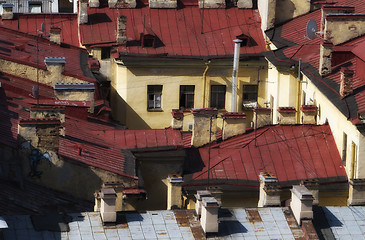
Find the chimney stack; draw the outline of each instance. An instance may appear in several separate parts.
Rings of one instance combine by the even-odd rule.
[[[215,108],[203,108],[201,109],[192,109],[191,111],[193,114],[193,129],[192,134],[191,145],[195,147],[199,147],[204,145],[208,143],[216,140],[216,133],[217,129],[216,122],[218,110]]]
[[[259,176],[260,181],[259,198],[258,207],[270,207],[281,206],[280,195],[281,190],[280,189],[277,178],[271,173],[269,172],[261,172]]]
[[[272,124],[271,119],[271,109],[269,108],[255,108],[254,111],[254,119],[253,117],[254,127],[256,129],[265,126],[270,125]]]
[[[5,20],[12,20],[14,18],[13,7],[14,9],[14,4],[12,3],[2,3],[3,12],[2,15],[2,19]]]
[[[127,26],[127,17],[122,15],[120,17],[119,15],[117,26],[117,37],[116,42],[117,40],[118,45],[125,45],[127,42],[126,28]]]
[[[102,218],[103,223],[115,223],[117,218],[116,211],[116,201],[117,195],[114,189],[112,188],[102,188],[101,191],[100,195],[101,199],[100,213]]]
[[[63,81],[63,77],[62,73],[64,70],[64,66],[66,62],[66,61],[65,57],[46,57],[44,61],[46,65],[47,69],[47,74],[48,76],[46,84],[49,85],[53,85],[57,82],[61,82]]]
[[[222,137],[224,141],[225,140],[231,137],[242,134],[246,132],[246,115],[245,113],[231,112],[227,112],[222,115],[224,120]]]
[[[195,195],[196,199],[195,209],[198,216],[202,215],[201,214],[202,204],[202,199],[206,197],[212,197],[211,193],[209,191],[205,190],[201,190],[196,192],[198,193]]]
[[[224,0],[199,0],[199,8],[226,8],[226,1]]]
[[[108,0],[108,4],[109,8],[136,8],[136,4],[137,6],[136,0]]]
[[[296,185],[295,184],[291,190],[292,194],[291,195],[291,201],[290,206],[292,210],[294,216],[298,224],[301,225],[303,219],[304,220],[309,220],[313,219],[313,212],[312,208],[314,199],[312,193],[304,186]]]
[[[97,8],[101,5],[100,4],[99,0],[89,0],[89,7],[92,8]]]
[[[353,79],[354,71],[346,68],[341,67],[341,77],[340,90],[340,94],[342,98],[343,98],[352,94],[353,92]]]
[[[173,109],[171,113],[173,117],[172,119],[171,126],[174,129],[179,129],[179,130],[183,128],[183,121],[184,115],[182,110],[177,109]]]
[[[301,106],[302,116],[302,123],[305,124],[316,124],[317,107],[314,105],[303,105]]]
[[[61,29],[60,27],[52,26],[50,29],[50,41],[59,45],[61,44]]]
[[[349,182],[349,197],[347,201],[349,206],[360,205],[365,205],[365,179],[363,178],[360,178],[356,179],[350,179]]]
[[[214,197],[204,197],[202,200],[202,204],[201,217],[200,221],[204,232],[207,233],[217,233],[218,231],[218,211],[220,207],[220,206],[217,201]]]
[[[80,24],[84,24],[88,23],[88,15],[87,11],[88,7],[88,0],[79,0],[79,5],[78,20],[79,26]]]
[[[253,8],[253,1],[251,0],[238,0],[237,3],[237,7],[240,8],[249,9]]]
[[[33,148],[39,149],[42,151],[49,151],[58,152],[59,144],[59,138],[60,120],[57,118],[31,118],[29,119],[23,119],[19,120],[18,135],[22,137],[22,139],[26,140],[30,142]]]
[[[177,8],[177,0],[149,0],[149,7],[152,8]]]
[[[319,203],[319,180],[317,179],[309,179],[307,180],[302,180],[300,184],[300,185],[304,186],[311,192],[314,199],[313,200],[313,205],[318,205]]]
[[[296,124],[296,112],[297,112],[295,108],[293,107],[280,107],[278,108],[279,116],[279,123],[285,125],[289,125]]]
[[[333,44],[328,41],[322,41],[321,45],[320,46],[320,57],[319,70],[319,74],[322,76],[330,74],[332,70],[332,50]]]
[[[167,199],[167,208],[168,210],[173,209],[180,209],[182,206],[182,188],[181,184],[183,183],[183,179],[182,176],[176,174],[172,174],[168,176],[168,182],[167,186],[168,190]]]

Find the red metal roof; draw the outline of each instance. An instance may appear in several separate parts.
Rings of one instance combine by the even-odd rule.
[[[232,41],[242,34],[249,36],[253,43],[251,47],[241,47],[241,54],[255,54],[265,51],[265,43],[260,26],[261,22],[260,16],[257,9],[239,9],[235,7],[226,9],[204,9],[204,11],[197,6],[186,6],[178,9],[151,9],[147,7],[129,9],[89,8],[88,13],[89,20],[88,24],[80,25],[80,36],[82,45],[97,45],[101,46],[116,45],[116,39],[117,19],[119,15],[123,15],[127,17],[127,46],[118,46],[118,51],[123,54],[136,55],[156,55],[179,56],[222,56],[233,55],[234,43]],[[157,47],[140,47],[140,33],[148,34],[152,34],[158,37]]]
[[[199,154],[204,167],[201,170],[194,173],[184,181],[186,186],[193,185],[200,182],[205,184],[208,177],[208,171],[209,151],[210,153],[210,179],[216,184],[228,184],[236,182],[255,182],[260,181],[258,177],[260,172],[271,172],[277,177],[279,182],[294,181],[318,178],[322,181],[333,181],[341,179],[346,179],[346,173],[329,126],[327,125],[316,126],[312,125],[278,125],[274,126],[268,126],[258,129],[256,133],[254,131],[211,145],[210,150],[208,146],[199,149]]]
[[[313,19],[317,22],[318,28],[321,21],[321,10],[319,9],[310,13],[297,17],[290,21],[269,31],[274,44],[280,46],[280,49],[274,52],[275,59],[270,60],[293,65],[300,59],[302,60],[302,72],[310,78],[347,117],[356,118],[358,112],[365,110],[365,94],[364,90],[365,82],[365,72],[362,70],[365,66],[364,60],[365,52],[364,48],[365,40],[365,35],[361,36],[341,44],[333,47],[332,60],[332,73],[322,78],[318,73],[320,53],[319,49],[321,40],[320,36],[311,41],[306,36],[306,25],[309,20]],[[340,74],[339,67],[345,64],[349,69],[354,70],[353,83],[354,92],[352,100],[351,96],[344,99],[340,96],[338,89],[340,84]],[[355,13],[365,13],[365,3],[361,0],[338,0],[335,5],[349,5],[355,7]]]
[[[91,82],[96,82],[91,73],[87,65],[88,57],[87,51],[83,49],[75,47],[64,47],[50,42],[47,39],[39,38],[38,43],[39,48],[38,55],[38,63],[40,68],[46,69],[46,66],[44,62],[45,57],[66,57],[66,62],[63,74]],[[37,37],[9,29],[0,27],[0,58],[7,60],[34,67],[37,67]]]
[[[78,30],[77,23],[77,14],[69,13],[42,13],[38,14],[34,13],[26,13],[22,14],[18,13],[14,13],[14,20],[3,20],[0,16],[0,26],[8,28],[33,35],[36,35],[41,29],[42,22],[45,27],[45,32],[44,37],[49,38],[50,27],[61,27],[61,42],[75,46],[79,46]]]
[[[119,148],[141,151],[163,150],[183,148],[183,142],[181,134],[179,130],[167,129],[149,129],[145,130],[120,130],[98,131],[94,131],[92,133],[108,142],[116,144]]]

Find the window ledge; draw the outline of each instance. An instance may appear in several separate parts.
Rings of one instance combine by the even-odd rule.
[[[147,109],[148,112],[163,112],[162,108],[155,108],[153,109]]]

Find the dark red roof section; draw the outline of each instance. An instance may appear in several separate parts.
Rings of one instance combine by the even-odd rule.
[[[311,40],[306,37],[306,25],[310,19],[317,21],[318,29],[321,21],[321,10],[319,9],[309,13],[295,18],[266,32],[270,39],[279,49],[275,51],[265,54],[269,60],[275,64],[284,65],[297,65],[300,58],[302,62],[302,71],[339,109],[345,116],[352,119],[357,117],[359,112],[365,110],[365,94],[364,90],[365,82],[365,73],[363,69],[365,65],[365,52],[364,48],[365,40],[365,36],[361,36],[341,44],[333,47],[332,60],[332,73],[323,77],[319,75],[318,71],[319,65],[321,36]],[[353,79],[354,94],[344,99],[339,95],[340,77],[340,67],[345,65],[355,72]],[[334,6],[349,5],[354,7],[356,14],[365,13],[365,3],[361,0],[337,0]]]
[[[44,37],[49,38],[49,34],[51,27],[59,27],[61,30],[61,42],[75,46],[79,46],[78,30],[77,19],[77,14],[71,13],[51,13],[53,14],[45,13],[38,14],[32,13],[25,13],[21,14],[15,13],[14,16],[15,16],[13,20],[3,20],[0,16],[0,26],[12,29],[21,32],[33,35],[40,33],[42,24],[44,24],[45,30]]]
[[[171,129],[158,129],[136,130],[123,130],[101,131],[94,131],[92,133],[108,142],[116,144],[119,148],[128,149],[136,151],[166,150],[173,149],[182,149],[184,145],[180,131]]]
[[[121,54],[136,55],[156,55],[179,56],[229,56],[233,55],[234,44],[233,40],[243,34],[250,37],[252,43],[250,47],[241,47],[241,55],[257,54],[265,51],[265,43],[260,26],[261,22],[260,16],[257,9],[240,9],[236,8],[220,9],[204,9],[204,11],[197,6],[186,6],[180,9],[151,9],[147,7],[129,9],[89,8],[88,13],[89,20],[88,24],[80,25],[80,36],[82,45],[101,46],[116,45],[116,39],[117,19],[119,15],[123,15],[127,17],[127,46],[118,46],[118,50]],[[152,34],[158,38],[156,40],[156,47],[141,47],[140,38],[141,33],[148,34]]]
[[[84,80],[90,82],[96,82],[96,81],[88,67],[88,55],[87,50],[76,47],[64,47],[50,42],[46,39],[38,38],[38,60],[39,68],[46,69],[46,66],[44,62],[45,57],[66,57],[66,62],[63,74]],[[5,28],[0,27],[0,58],[14,62],[35,67],[37,67],[37,37],[31,35]]]
[[[210,152],[210,178],[214,184],[234,184],[248,182],[258,182],[260,172],[271,172],[277,177],[279,182],[296,181],[304,179],[313,179],[317,178],[324,182],[333,181],[346,180],[346,173],[329,126],[325,125],[316,126],[312,125],[278,125],[274,126],[268,126],[258,129],[256,133],[254,131],[211,145],[210,149],[206,147],[199,148],[199,153],[203,166],[201,170],[191,174],[185,181],[186,186],[202,183],[206,183],[208,176],[208,172],[209,150]]]

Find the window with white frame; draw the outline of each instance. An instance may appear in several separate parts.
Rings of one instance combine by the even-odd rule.
[[[148,99],[147,108],[149,110],[157,110],[161,109],[162,93],[162,85],[148,85],[147,95]]]

